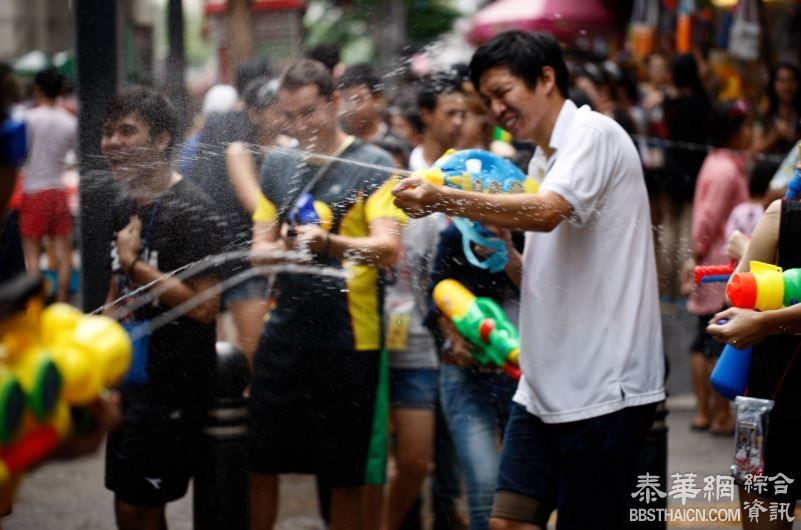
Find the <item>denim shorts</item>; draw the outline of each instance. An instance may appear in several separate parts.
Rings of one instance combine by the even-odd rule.
[[[230,304],[255,299],[267,299],[268,279],[262,276],[254,276],[238,284],[231,287],[223,292],[221,296],[223,309],[227,309]]]
[[[636,491],[636,465],[639,451],[653,422],[656,404],[625,408],[609,414],[574,422],[546,424],[517,403],[513,403],[511,415],[506,428],[492,516],[508,520],[532,523],[545,528],[551,513],[557,509],[557,530],[577,528],[625,528],[628,520],[628,503],[631,493]]]
[[[429,409],[434,411],[438,389],[438,370],[433,368],[414,368],[408,369],[390,368],[390,405],[395,408]]]

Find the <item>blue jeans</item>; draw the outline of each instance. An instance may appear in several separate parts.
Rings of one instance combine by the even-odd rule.
[[[493,504],[500,458],[497,448],[497,433],[503,433],[511,409],[512,397],[517,386],[516,382],[503,373],[482,373],[476,370],[444,364],[440,368],[440,397],[443,409],[465,477],[468,493],[468,502],[470,518],[470,530],[486,530]]]

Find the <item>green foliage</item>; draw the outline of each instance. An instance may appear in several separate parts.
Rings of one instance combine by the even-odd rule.
[[[410,41],[420,44],[424,44],[438,37],[442,34],[450,31],[455,20],[459,17],[459,13],[453,9],[441,0],[405,0],[407,4],[407,34]]]

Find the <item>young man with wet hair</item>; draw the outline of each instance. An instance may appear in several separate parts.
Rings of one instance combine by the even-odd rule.
[[[218,285],[220,272],[210,267],[184,279],[164,275],[216,253],[223,247],[224,225],[210,200],[197,188],[172,170],[171,151],[177,132],[177,115],[168,100],[150,88],[132,87],[122,91],[108,104],[100,147],[114,177],[126,193],[112,204],[115,237],[111,244],[112,278],[108,296],[109,315],[139,300],[139,296],[116,301],[139,288],[155,282],[158,289],[164,289],[153,301],[136,309],[123,323],[140,330],[168,311]],[[121,425],[109,435],[106,457],[106,487],[114,491],[116,523],[120,529],[166,529],[165,504],[183,496],[198,463],[196,459],[215,360],[215,324],[220,296],[213,296],[162,327],[152,329],[145,339],[135,342],[134,369],[141,368],[141,376],[123,383],[121,389],[123,416]]]
[[[290,66],[283,76],[277,99],[290,135],[300,141],[299,153],[273,152],[267,155],[262,166],[261,185],[265,197],[274,205],[271,217],[258,210],[255,215],[253,251],[306,248],[314,255],[314,263],[347,270],[348,278],[303,274],[279,274],[274,282],[276,301],[255,356],[250,405],[253,447],[250,454],[252,529],[272,529],[277,511],[278,475],[284,473],[314,473],[332,486],[331,530],[358,530],[366,527],[362,520],[363,485],[383,484],[386,459],[386,404],[378,404],[379,381],[386,370],[383,359],[381,268],[393,266],[400,248],[400,229],[406,217],[392,204],[390,174],[348,161],[391,167],[391,158],[383,151],[345,134],[336,122],[340,100],[329,71],[319,62],[303,59]],[[312,224],[289,226],[287,216],[303,191],[311,194],[322,210],[330,210],[330,228]],[[314,157],[314,153],[337,157],[334,161]]]
[[[423,124],[422,143],[413,150],[410,156],[409,166],[411,170],[431,167],[438,158],[448,150],[457,146],[464,122],[466,107],[466,97],[461,86],[461,80],[455,72],[442,71],[430,74],[422,79],[417,90],[417,102],[420,118]]]
[[[656,403],[664,399],[664,366],[654,256],[648,200],[637,150],[624,130],[611,119],[567,100],[568,75],[558,42],[549,34],[512,31],[494,37],[476,51],[470,65],[470,77],[497,123],[522,140],[530,140],[538,146],[528,173],[541,182],[539,194],[482,194],[431,185],[420,179],[406,179],[394,190],[397,205],[414,217],[437,211],[527,232],[520,287],[521,379],[506,430],[491,524],[492,529],[544,529],[553,510],[558,510],[557,528],[624,528],[628,523],[627,502],[636,483],[633,478],[636,455],[652,423]]]
[[[371,65],[364,63],[348,66],[344,74],[338,79],[337,86],[340,93],[340,117],[344,130],[367,143],[375,143],[390,135],[389,127],[381,115],[381,110],[384,105],[384,96],[381,81]]]

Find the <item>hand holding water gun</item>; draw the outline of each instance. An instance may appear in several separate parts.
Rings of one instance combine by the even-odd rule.
[[[44,284],[37,278],[22,278],[0,288],[0,485],[4,494],[13,489],[22,473],[51,454],[73,430],[73,412],[71,406],[84,407],[96,401],[104,389],[117,383],[127,371],[131,356],[131,345],[125,330],[115,321],[105,316],[86,316],[66,304],[44,305]]]
[[[744,272],[733,274],[726,288],[727,296],[734,307],[764,311],[778,309],[798,303],[801,298],[801,269],[790,269],[783,271],[781,267],[766,263],[753,261],[750,264],[750,272]]]
[[[480,364],[502,367],[507,374],[517,380],[521,376],[518,364],[520,341],[518,332],[508,319],[499,305],[489,298],[478,298],[460,283],[452,279],[447,279],[439,282],[434,288],[433,297],[439,311],[452,322],[460,335],[477,348],[472,351],[474,359]]]
[[[539,185],[511,162],[490,152],[476,149],[469,149],[460,151],[449,151],[438,160],[433,167],[415,171],[412,176],[421,178],[434,185],[447,186],[466,191],[486,193],[536,193]],[[474,266],[494,272],[501,272],[509,259],[505,243],[479,223],[461,218],[453,218],[454,225],[459,229],[462,235],[464,253],[469,262]],[[483,260],[476,256],[472,245],[478,245],[493,250]]]

